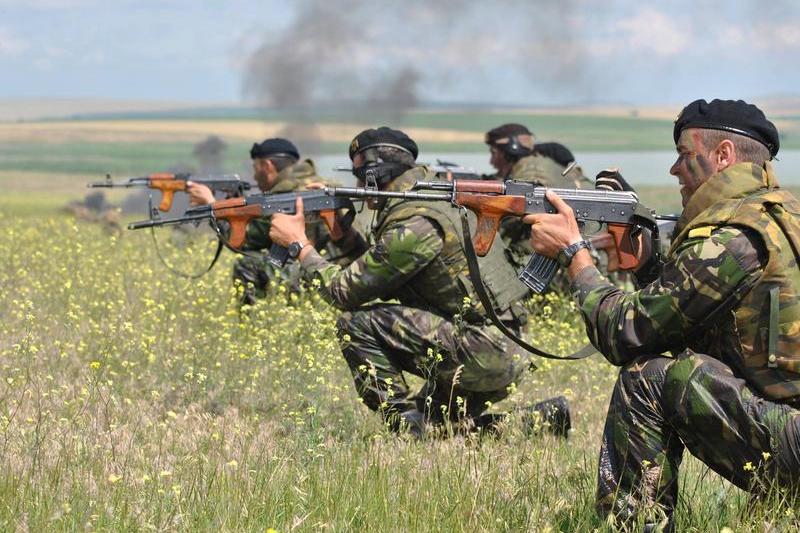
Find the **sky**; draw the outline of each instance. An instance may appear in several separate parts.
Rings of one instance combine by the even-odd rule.
[[[799,94],[800,3],[786,0],[710,2],[701,0],[666,2],[575,0],[496,0],[490,3],[461,0],[407,0],[403,2],[340,0],[232,0],[215,2],[204,0],[0,0],[0,98],[98,98],[273,105],[282,101],[294,105],[337,99],[375,99],[392,87],[391,95],[412,92],[414,102],[453,103],[489,103],[544,106],[587,103],[670,104],[715,97],[755,99]]]

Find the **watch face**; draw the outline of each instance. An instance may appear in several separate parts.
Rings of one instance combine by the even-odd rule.
[[[298,242],[294,242],[289,245],[288,249],[288,253],[291,258],[296,258],[298,257],[301,250],[302,250],[302,246]]]

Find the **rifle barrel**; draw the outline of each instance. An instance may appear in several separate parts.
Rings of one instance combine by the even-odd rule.
[[[178,225],[190,222],[203,220],[211,218],[211,212],[210,210],[202,214],[191,215],[169,219],[154,219],[143,221],[133,222],[128,225],[128,229],[131,230],[146,228],[150,227],[165,226]]]
[[[374,189],[357,187],[356,188],[344,187],[336,187],[334,188],[325,188],[325,193],[331,196],[336,196],[354,198],[396,198],[426,200],[451,200],[452,196],[450,194],[436,193],[422,193],[415,191],[379,191]]]

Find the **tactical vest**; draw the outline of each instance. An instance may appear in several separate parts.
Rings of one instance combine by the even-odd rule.
[[[689,221],[680,231],[673,243],[670,254],[674,254],[685,240],[695,234],[709,234],[714,227],[729,226],[748,228],[761,237],[768,255],[763,274],[739,292],[745,294],[739,306],[726,317],[708,317],[709,329],[703,323],[700,328],[703,332],[695,345],[689,347],[716,357],[730,366],[753,387],[770,400],[794,403],[800,402],[800,267],[800,202],[789,193],[778,188],[767,165],[765,186],[749,191],[742,191],[742,197],[724,199],[714,203]],[[730,172],[726,172],[727,179],[746,181],[748,169],[751,177],[760,171],[760,166],[735,165]]]
[[[551,158],[536,153],[519,159],[513,166],[508,179],[538,183],[546,187],[559,188],[584,188],[591,185],[591,181],[585,178],[578,167],[574,167],[566,176],[561,176],[564,168]]]
[[[268,192],[274,194],[289,192],[305,189],[308,184],[314,182],[325,182],[322,178],[317,175],[313,161],[309,159],[298,161],[286,167],[278,173],[278,176],[274,185]]]
[[[403,221],[416,216],[421,216],[431,221],[441,230],[443,237],[443,249],[435,259],[398,291],[396,296],[403,304],[431,310],[449,318],[460,313],[469,323],[484,323],[487,319],[470,278],[466,258],[459,210],[444,202],[415,201],[392,199],[382,208],[374,232],[377,240],[389,224]],[[523,324],[527,316],[521,301],[527,294],[527,289],[517,278],[515,271],[506,259],[504,245],[500,239],[496,239],[489,253],[478,261],[483,281],[495,311],[502,318]],[[395,190],[407,188],[417,180],[430,179],[432,173],[424,167],[415,167],[396,179],[391,188]],[[469,212],[470,230],[474,231],[476,225],[475,216]],[[465,297],[470,299],[465,305]]]

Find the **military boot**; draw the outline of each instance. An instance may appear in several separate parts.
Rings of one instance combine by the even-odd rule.
[[[559,396],[538,403],[523,412],[522,417],[523,426],[526,432],[530,434],[537,434],[544,430],[548,431],[555,435],[563,437],[567,437],[568,433],[571,428],[571,418],[567,399],[563,396]]]

